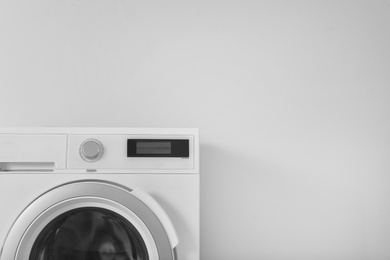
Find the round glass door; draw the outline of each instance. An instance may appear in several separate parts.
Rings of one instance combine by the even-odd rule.
[[[148,260],[149,258],[146,246],[140,234],[130,222],[120,215],[107,209],[90,207],[76,209],[66,212],[53,219],[40,233],[34,243],[28,260]]]

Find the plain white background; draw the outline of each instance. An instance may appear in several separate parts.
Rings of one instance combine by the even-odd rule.
[[[263,259],[268,260],[381,260],[390,258],[390,1],[168,1],[94,0],[1,0],[0,5],[0,126],[199,127],[201,136],[201,255],[203,260]]]

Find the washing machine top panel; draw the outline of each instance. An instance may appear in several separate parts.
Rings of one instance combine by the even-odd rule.
[[[82,171],[107,173],[113,170],[118,173],[199,173],[199,141],[197,129],[155,129],[121,128],[32,128],[0,128],[0,171],[7,172],[52,171],[57,173],[66,172],[78,172]]]

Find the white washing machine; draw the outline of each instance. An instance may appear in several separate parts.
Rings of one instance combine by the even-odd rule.
[[[199,144],[198,131],[194,129],[81,128],[1,128],[0,133],[0,239],[1,250],[0,260],[165,260],[199,260]]]

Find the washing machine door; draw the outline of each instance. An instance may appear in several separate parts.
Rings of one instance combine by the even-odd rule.
[[[152,197],[140,190],[131,190],[116,184],[98,181],[83,181],[66,184],[55,188],[42,195],[27,207],[15,222],[7,237],[1,253],[1,260],[139,260],[176,260],[175,248],[178,243],[176,232],[166,213]]]

